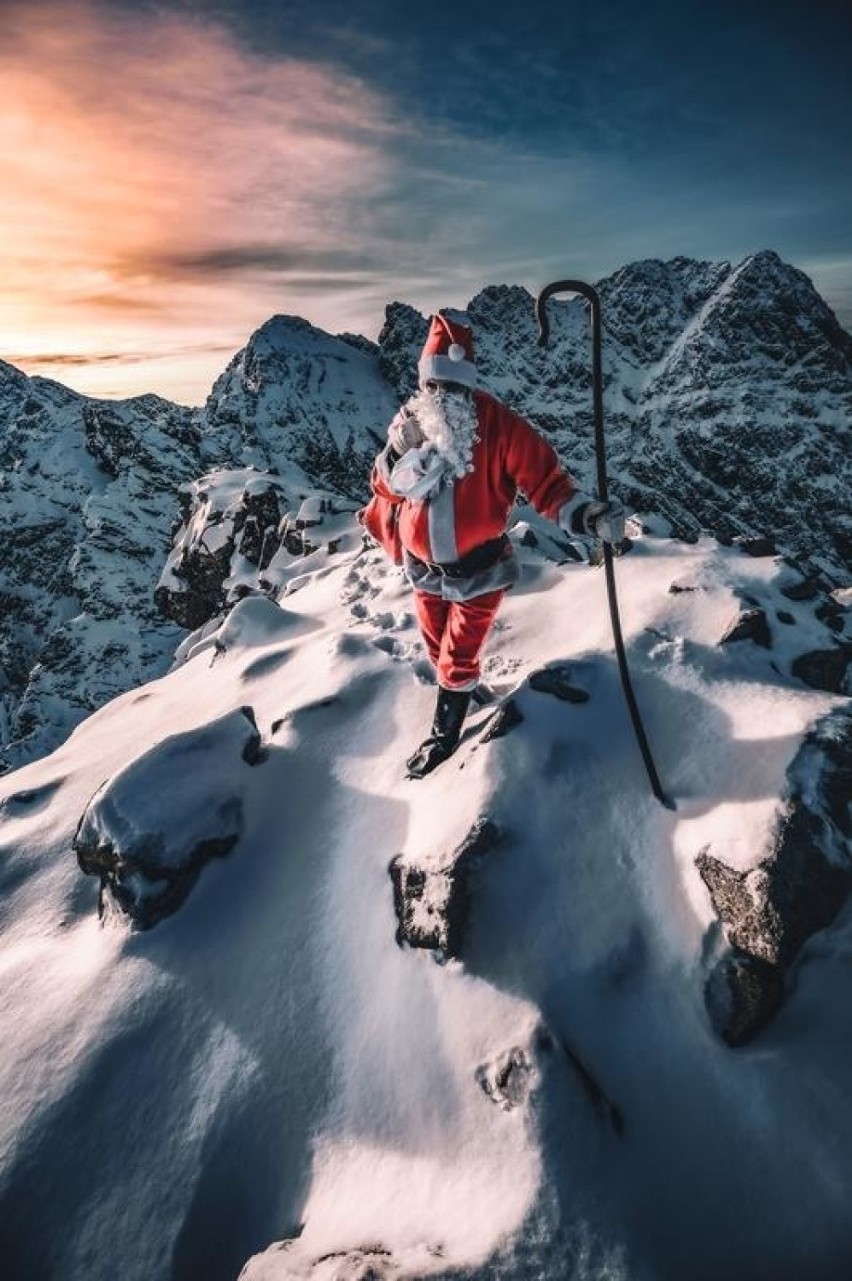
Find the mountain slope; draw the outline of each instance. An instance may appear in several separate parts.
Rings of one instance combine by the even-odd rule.
[[[48,752],[79,720],[114,694],[164,670],[181,634],[153,608],[152,585],[168,551],[176,490],[216,456],[205,449],[195,414],[152,396],[111,403],[91,401],[47,380],[26,377],[10,366],[0,364],[0,457],[3,466],[0,493],[4,553],[0,581],[4,609],[0,623],[0,700],[0,772]]]
[[[717,546],[641,536],[618,567],[625,631],[639,699],[675,814],[652,800],[626,717],[610,647],[601,575],[579,562],[559,567],[522,545],[523,574],[487,650],[486,676],[505,700],[512,688],[520,722],[494,738],[493,707],[474,712],[458,756],[422,783],[405,781],[400,762],[428,721],[434,697],[404,581],[340,514],[319,527],[340,546],[270,568],[277,602],[254,594],[188,640],[173,673],[103,707],[55,753],[0,782],[0,842],[4,848],[0,1174],[2,1256],[13,1277],[232,1279],[246,1260],[245,1281],[291,1277],[560,1276],[583,1278],[840,1277],[851,1253],[852,1119],[846,1091],[852,1036],[845,997],[849,909],[806,943],[773,1021],[743,1050],[725,1046],[704,988],[729,949],[696,860],[709,851],[733,870],[760,869],[783,809],[788,771],[812,725],[848,712],[848,700],[804,688],[790,673],[797,654],[833,643],[812,601],[790,599],[801,580],[780,562]],[[181,863],[192,818],[209,841],[236,824],[236,845],[204,866],[181,907],[147,931],[133,932],[110,887],[116,875],[143,912],[159,888],[138,872],[105,869],[105,924],[97,924],[97,878],[83,877],[69,850],[80,816],[104,781],[88,825],[120,858]],[[387,865],[398,855],[429,886],[482,819],[496,830],[471,878],[459,959],[395,941],[400,927]],[[564,702],[530,685],[533,669],[565,663],[586,702]],[[770,646],[722,638],[751,601],[764,611]],[[589,1081],[613,1099],[625,1123],[619,1138]]]
[[[380,378],[375,354],[316,330],[296,318],[277,317],[262,327],[217,381],[203,415],[148,396],[124,402],[94,401],[40,378],[30,379],[9,365],[0,365],[0,443],[3,471],[0,506],[5,552],[0,587],[4,608],[0,631],[0,773],[51,751],[83,717],[112,696],[166,671],[181,634],[155,604],[154,593],[179,512],[179,490],[214,465],[254,462],[284,478],[296,504],[319,483],[344,496],[363,485],[382,430],[396,408],[391,394]]]

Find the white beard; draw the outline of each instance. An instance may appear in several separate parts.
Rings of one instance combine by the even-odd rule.
[[[454,479],[459,479],[473,471],[472,457],[474,445],[479,442],[476,408],[473,397],[468,391],[442,390],[436,393],[423,389],[414,394],[406,405],[416,418],[426,440],[446,462],[448,474]]]

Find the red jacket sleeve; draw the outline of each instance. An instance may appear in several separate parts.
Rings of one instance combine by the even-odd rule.
[[[389,458],[391,448],[389,443],[377,457],[373,466],[370,479],[371,488],[374,493],[394,504],[399,504],[405,500],[390,488],[388,481],[389,470],[392,464]]]
[[[561,508],[580,490],[577,482],[562,466],[554,449],[542,435],[520,416],[503,407],[503,427],[507,440],[505,463],[507,471],[517,486],[527,497],[532,506],[543,515],[555,521]]]

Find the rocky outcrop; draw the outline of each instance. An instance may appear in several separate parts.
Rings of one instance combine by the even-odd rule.
[[[154,594],[156,604],[163,615],[191,631],[224,610],[228,601],[228,585],[238,555],[256,572],[266,568],[282,544],[282,517],[290,503],[283,482],[274,477],[249,470],[213,473],[182,487],[181,499],[184,518]],[[244,585],[247,575],[238,576]]]
[[[571,664],[553,663],[532,673],[528,679],[529,687],[536,692],[549,694],[562,701],[581,705],[589,700],[588,693],[573,683]]]
[[[850,855],[852,779],[852,716],[845,708],[829,714],[808,734],[788,772],[788,783],[766,858],[746,872],[731,867],[705,849],[695,861],[733,950],[720,961],[707,983],[707,1003],[715,1027],[732,1046],[749,1040],[775,1013],[783,997],[784,977],[811,936],[832,923],[852,889],[852,859]]]
[[[745,640],[749,640],[764,648],[772,648],[772,638],[766,613],[763,609],[755,607],[743,610],[728,626],[718,643],[723,645]]]
[[[462,952],[471,906],[472,881],[484,859],[500,840],[499,828],[489,819],[483,818],[476,822],[459,846],[448,855],[438,855],[432,862],[411,861],[403,853],[394,858],[389,869],[393,887],[394,907],[398,924],[396,936],[398,945],[437,951],[447,958],[458,958]]]
[[[251,469],[212,472],[183,487],[180,494],[183,517],[175,535],[174,544],[153,596],[162,614],[187,630],[195,630],[212,618],[228,611],[238,601],[252,594],[272,595],[279,585],[276,569],[297,563],[323,545],[327,554],[334,554],[340,543],[339,529],[351,521],[351,509],[329,495],[314,494],[308,499],[283,478]]]
[[[242,769],[256,765],[261,758],[260,738],[251,708],[246,707],[198,728],[165,739],[109,779],[88,803],[72,843],[82,872],[99,877],[101,887],[100,912],[110,903],[140,929],[149,928],[182,906],[207,862],[230,852],[238,840],[243,826]],[[182,815],[180,827],[164,830],[157,822],[158,802],[169,795],[168,813]]]
[[[489,1064],[482,1065],[476,1072],[476,1080],[489,1099],[504,1111],[511,1111],[522,1105],[527,1099],[536,1082],[536,1069],[527,1052],[521,1047],[514,1047]]]
[[[798,656],[794,659],[791,668],[792,674],[812,688],[838,694],[852,694],[852,681],[850,681],[850,664],[852,664],[852,644],[846,643],[829,649],[812,651]]]

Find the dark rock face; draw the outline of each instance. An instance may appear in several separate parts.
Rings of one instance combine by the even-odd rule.
[[[718,644],[726,644],[746,640],[750,640],[764,648],[771,648],[772,638],[765,611],[759,608],[753,608],[743,612],[730,624],[721,638]]]
[[[733,545],[738,546],[743,553],[755,558],[773,557],[778,553],[774,540],[766,536],[758,536],[756,537],[738,537],[733,539]]]
[[[514,698],[509,698],[504,701],[491,718],[481,738],[481,743],[487,743],[505,736],[525,720]]]
[[[743,872],[730,867],[704,850],[695,861],[735,952],[722,960],[708,983],[708,1007],[720,1033],[730,1044],[741,1044],[763,1026],[780,1004],[784,976],[811,935],[831,924],[852,890],[852,864],[848,844],[852,829],[852,716],[844,708],[823,718],[805,740],[789,770],[787,790],[772,839],[771,853],[752,870]]]
[[[557,663],[533,672],[529,678],[529,687],[537,692],[549,694],[560,700],[576,704],[586,703],[589,699],[588,693],[571,683],[571,666]]]
[[[781,593],[788,599],[794,601],[805,601],[815,599],[821,591],[819,579],[812,577],[805,577],[781,587]]]
[[[234,521],[234,534],[237,539],[237,549],[242,556],[261,569],[266,568],[280,545],[279,528],[282,517],[278,491],[273,481],[268,479],[266,485],[255,486],[243,492],[241,511],[236,514]]]
[[[705,1000],[712,1024],[730,1046],[735,1047],[745,1044],[767,1025],[777,1012],[783,1001],[784,991],[784,977],[781,968],[750,954],[733,949],[710,974],[705,991]]]
[[[812,651],[794,658],[791,668],[792,674],[812,688],[836,694],[849,693],[849,668],[852,661],[852,645],[844,644],[828,650]]]
[[[283,483],[276,478],[247,470],[204,477],[182,488],[184,520],[177,533],[174,548],[154,594],[156,604],[162,614],[188,630],[193,630],[224,610],[229,601],[225,587],[226,580],[231,576],[233,558],[237,553],[261,571],[267,567],[281,544],[282,510],[288,502]]]
[[[471,905],[472,880],[487,854],[495,847],[500,838],[500,831],[490,819],[483,818],[472,827],[463,841],[449,856],[427,866],[410,863],[402,853],[393,860],[389,869],[393,886],[394,904],[398,925],[396,937],[398,944],[439,951],[449,959],[461,956]]]
[[[829,629],[836,632],[844,631],[846,610],[844,606],[830,596],[815,609],[814,614],[818,620],[824,622]]]
[[[239,838],[243,823],[243,805],[240,793],[240,769],[254,765],[261,759],[260,740],[251,707],[226,715],[198,729],[167,738],[121,770],[94,795],[81,819],[73,844],[82,872],[101,879],[101,913],[108,900],[138,928],[147,929],[182,906],[208,860],[228,854]],[[172,826],[164,828],[157,820],[159,800]]]

